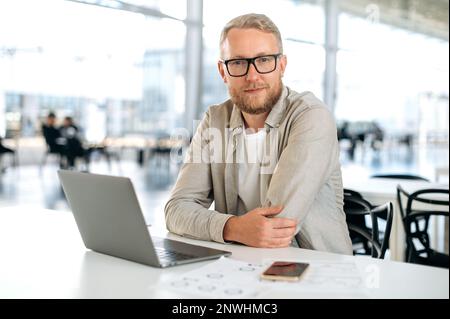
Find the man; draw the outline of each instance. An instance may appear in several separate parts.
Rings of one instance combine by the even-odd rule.
[[[84,158],[87,164],[89,161],[89,155],[87,151],[83,147],[81,140],[79,136],[79,131],[78,127],[74,123],[73,117],[67,116],[63,119],[63,124],[60,129],[61,135],[66,141],[65,146],[65,154],[67,158],[68,166],[72,170],[75,166],[75,162],[77,157]]]
[[[277,28],[267,16],[255,14],[248,14],[233,19],[223,29],[220,42],[221,59],[218,63],[219,72],[229,91],[231,99],[221,104],[209,107],[193,139],[187,161],[183,166],[165,209],[166,223],[169,230],[183,236],[220,242],[237,242],[254,247],[285,247],[297,244],[303,248],[346,254],[352,254],[352,249],[343,209],[343,192],[336,127],[332,116],[324,104],[311,93],[307,92],[300,94],[284,86],[281,80],[285,71],[287,60],[283,52],[281,36]],[[215,210],[208,209],[214,200]]]
[[[63,141],[62,143],[62,138],[60,130],[55,126],[56,122],[56,114],[50,111],[48,115],[47,115],[45,123],[41,127],[44,138],[48,148],[48,153],[58,154],[60,159],[60,167],[65,168],[64,158],[65,154],[65,147]]]

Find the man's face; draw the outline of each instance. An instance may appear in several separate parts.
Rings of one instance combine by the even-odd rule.
[[[219,62],[218,64],[219,72],[228,88],[230,96],[234,104],[245,113],[254,114],[260,114],[269,112],[280,97],[282,88],[282,79],[287,61],[284,55],[277,59],[277,67],[273,72],[265,74],[261,74],[257,72],[253,64],[250,64],[247,75],[240,77],[233,77],[229,75],[224,64]],[[273,34],[253,29],[242,29],[234,28],[229,31],[222,47],[222,56],[223,60],[239,58],[253,58],[259,56],[275,54],[280,54],[276,38]]]
[[[56,121],[57,120],[53,117],[47,117],[47,125],[50,126],[54,126]]]

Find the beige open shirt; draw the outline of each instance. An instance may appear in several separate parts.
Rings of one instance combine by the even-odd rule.
[[[352,247],[343,209],[343,189],[339,158],[339,149],[334,118],[325,105],[310,92],[298,93],[284,86],[282,94],[265,121],[266,137],[265,161],[262,170],[260,186],[246,190],[250,192],[260,192],[264,206],[283,205],[284,209],[277,217],[295,218],[298,222],[296,237],[300,247],[343,254],[352,254]],[[244,124],[241,111],[229,100],[221,104],[210,107],[197,129],[169,200],[165,207],[166,224],[169,231],[187,237],[224,243],[223,228],[228,219],[234,215],[242,215],[238,210],[238,166],[236,153],[243,134]],[[214,210],[209,209],[214,201]]]

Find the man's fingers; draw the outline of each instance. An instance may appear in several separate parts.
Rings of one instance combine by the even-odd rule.
[[[258,211],[262,216],[266,216],[275,215],[281,212],[283,208],[283,206],[275,206],[271,207],[264,207],[259,209]]]
[[[296,227],[297,225],[297,221],[292,219],[286,218],[271,218],[270,220],[270,224],[271,222],[273,228],[281,228],[292,227]]]
[[[292,240],[292,236],[288,236],[290,237],[278,238],[273,238],[269,241],[268,246],[270,248],[276,248],[287,247],[291,244]]]
[[[286,228],[272,229],[272,237],[275,238],[284,238],[291,237],[291,238],[295,235],[296,227],[290,227]]]

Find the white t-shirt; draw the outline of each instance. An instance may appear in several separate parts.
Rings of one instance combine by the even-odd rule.
[[[250,130],[244,130],[243,138],[243,142],[238,156],[240,160],[239,164],[238,205],[238,213],[242,214],[254,209],[262,206],[260,191],[261,165],[263,157],[266,137],[266,129],[260,129],[256,134]]]

